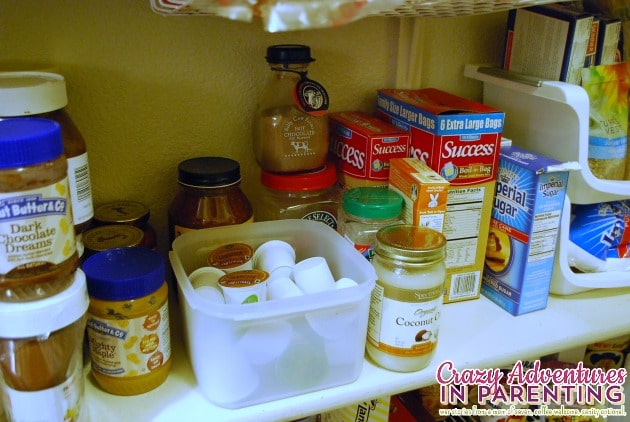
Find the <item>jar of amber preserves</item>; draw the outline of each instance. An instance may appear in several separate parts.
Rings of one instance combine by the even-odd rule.
[[[58,122],[61,127],[64,153],[68,167],[67,172],[75,231],[78,236],[89,227],[94,213],[87,150],[84,138],[70,117],[64,109],[68,103],[65,79],[62,75],[46,72],[23,71],[0,73],[0,119],[11,117],[21,117],[25,116],[47,118]]]
[[[83,267],[86,276],[89,299],[87,322],[87,331],[92,373],[99,386],[109,393],[120,395],[134,395],[150,391],[164,382],[169,374],[171,363],[171,347],[168,302],[168,288],[165,279],[165,261],[158,252],[145,248],[114,248],[93,255],[84,262]]]
[[[78,260],[69,193],[66,163],[59,124],[51,120],[38,118],[0,119],[0,210],[0,301],[25,301],[41,299],[62,291],[72,283],[74,273],[78,265]]]
[[[327,111],[329,102],[327,93],[322,85],[307,77],[309,63],[313,61],[309,47],[304,45],[285,44],[268,47],[266,58],[271,70],[263,95],[257,108],[254,135],[254,153],[259,166],[266,171],[280,173],[303,172],[322,167],[326,163],[329,144]]]
[[[231,159],[222,157],[199,157],[186,160],[180,163],[178,167],[178,178],[179,190],[172,201],[168,212],[169,230],[169,236],[171,242],[178,236],[187,231],[220,226],[253,222],[253,208],[250,202],[240,188],[241,175],[239,162]]]
[[[136,201],[124,200],[118,200],[99,205],[94,212],[94,226],[117,225],[126,225],[136,227],[143,231],[143,237],[139,246],[156,249],[157,245],[157,236],[155,230],[149,222],[150,214],[150,209],[142,203]]]

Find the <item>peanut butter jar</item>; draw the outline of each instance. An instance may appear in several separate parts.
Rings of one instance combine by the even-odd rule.
[[[0,301],[26,301],[43,299],[60,292],[72,283],[73,275],[78,265],[78,257],[67,174],[67,164],[63,151],[63,145],[60,125],[52,120],[37,118],[0,119],[0,220]]]
[[[0,370],[3,381],[0,385],[4,409],[10,420],[21,421],[33,421],[46,419],[52,421],[87,421],[87,410],[83,403],[84,393],[83,354],[82,346],[86,323],[86,313],[88,306],[88,298],[84,273],[79,269],[74,273],[72,285],[60,293],[41,300],[22,303],[0,303]]]
[[[104,390],[115,395],[137,395],[154,389],[165,381],[169,373],[171,364],[171,348],[168,303],[168,288],[165,280],[165,262],[158,252],[145,248],[114,248],[93,255],[84,262],[83,266],[87,279],[87,285],[90,301],[88,312],[87,330],[92,372],[97,384]]]

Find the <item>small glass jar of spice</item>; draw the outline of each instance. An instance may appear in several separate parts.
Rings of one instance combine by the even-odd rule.
[[[155,230],[149,222],[150,214],[150,209],[144,204],[138,201],[124,200],[118,200],[99,205],[94,212],[94,226],[119,225],[124,225],[136,227],[143,232],[143,236],[139,246],[155,249],[157,248],[157,236]]]

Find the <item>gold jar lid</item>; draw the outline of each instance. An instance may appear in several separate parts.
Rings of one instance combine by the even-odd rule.
[[[134,226],[122,225],[106,225],[90,229],[83,233],[83,241],[86,252],[89,251],[93,253],[102,251],[118,247],[136,247],[140,245],[144,236],[144,232],[140,229]]]
[[[375,253],[389,259],[401,261],[414,264],[434,264],[445,259],[445,254],[446,238],[442,233],[430,228],[404,224],[396,224],[381,228],[377,233],[376,238]]]
[[[94,219],[97,223],[102,225],[111,224],[127,224],[134,225],[140,223],[144,223],[148,221],[150,215],[150,211],[148,207],[142,203],[135,201],[119,200],[106,203],[97,207],[94,212]]]

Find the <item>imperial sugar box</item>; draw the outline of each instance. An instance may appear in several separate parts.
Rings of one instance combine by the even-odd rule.
[[[445,281],[444,303],[448,303],[479,298],[486,247],[504,119],[504,113],[494,108],[432,88],[416,90],[382,89],[378,91],[376,113],[378,117],[410,132],[411,136],[410,156],[422,160],[449,182],[447,206],[443,232],[447,240],[447,277]]]
[[[389,188],[402,196],[403,200],[402,218],[409,224],[428,227],[443,233],[446,211],[449,182],[442,177],[425,163],[417,158],[405,157],[407,158],[391,158],[390,166]]]
[[[514,146],[501,148],[500,160],[496,184],[496,191],[487,245],[482,288],[482,294],[512,314],[518,315],[546,308],[553,269],[560,223],[565,199],[570,166],[552,159]]]
[[[410,134],[370,114],[359,111],[344,111],[344,112],[329,113],[330,155],[338,170],[340,184],[347,189],[359,186],[378,186],[387,187],[390,167],[389,161],[396,157],[408,157]]]

